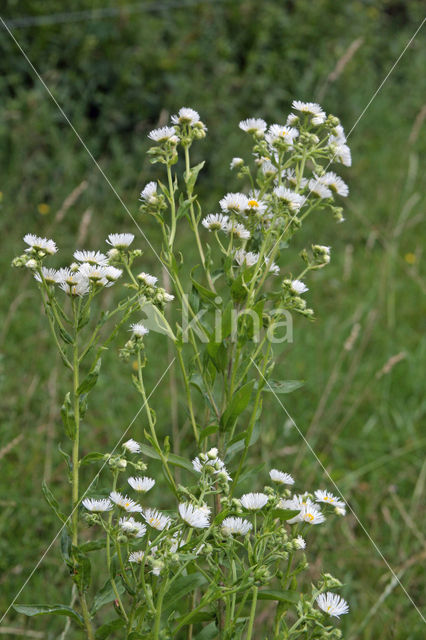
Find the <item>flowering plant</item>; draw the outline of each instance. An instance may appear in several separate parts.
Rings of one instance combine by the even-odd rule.
[[[342,633],[329,620],[348,612],[346,601],[331,591],[342,584],[327,572],[308,590],[300,579],[308,565],[305,553],[312,528],[333,514],[345,515],[345,503],[326,490],[297,490],[298,480],[283,470],[270,469],[268,482],[243,493],[253,472],[248,451],[260,436],[261,409],[268,393],[289,393],[298,383],[273,379],[273,346],[291,338],[292,312],[312,319],[314,313],[303,296],[309,290],[304,281],[310,272],[325,267],[330,261],[330,247],[316,243],[301,252],[300,273],[286,273],[281,256],[310,213],[329,210],[340,223],[343,219],[341,207],[334,203],[335,196],[348,196],[348,187],[338,175],[327,170],[332,161],[351,165],[351,156],[340,121],[316,104],[295,101],[285,124],[268,125],[260,117],[241,121],[240,128],[252,136],[254,166],[234,157],[230,166],[248,184],[242,193],[227,193],[219,202],[220,212],[204,214],[194,188],[204,163],[191,166],[190,147],[208,131],[195,110],[183,107],[167,127],[151,131],[150,161],[164,165],[166,180],[147,183],[140,195],[142,216],[153,215],[162,233],[161,263],[170,276],[174,296],[158,285],[157,277],[134,267],[142,252],[131,248],[135,237],[130,232],[108,236],[108,252],[76,250],[72,265],[56,270],[45,266],[45,260],[57,252],[55,241],[27,234],[24,239],[29,248],[13,262],[32,270],[40,290],[51,332],[65,367],[72,373],[72,389],[66,394],[61,411],[65,431],[70,440],[70,451],[63,451],[72,488],[71,515],[66,517],[48,486],[43,487],[45,497],[63,524],[61,552],[73,578],[71,605],[17,605],[15,609],[28,615],[61,614],[85,629],[88,639],[114,637],[136,639],[183,638],[253,639],[256,617],[261,608],[273,602],[263,638],[340,638]],[[130,325],[130,336],[119,352],[120,359],[134,362],[132,380],[145,414],[144,441],[123,438],[111,451],[80,456],[80,440],[88,399],[99,378],[102,352]],[[143,374],[149,359],[149,330],[161,332],[173,342],[193,436],[191,458],[173,454],[169,438],[160,441]],[[171,510],[161,513],[154,498],[158,480],[147,475],[149,458],[160,461],[170,496]],[[105,489],[80,489],[80,466],[95,463],[112,475]],[[189,272],[178,248],[179,228],[188,225],[194,237],[200,261]],[[105,583],[96,594],[91,592],[91,552],[105,553]],[[125,295],[107,311],[100,313],[94,299],[123,282]],[[83,525],[96,526],[104,535],[90,542],[81,542],[79,533]],[[114,602],[115,618],[99,623],[98,610]],[[172,322],[166,308],[175,298],[183,317]],[[186,484],[177,481],[176,469],[185,474]],[[181,175],[176,169],[180,157],[185,165]],[[191,293],[185,294],[185,282],[190,281]],[[276,335],[285,326],[285,337]]]

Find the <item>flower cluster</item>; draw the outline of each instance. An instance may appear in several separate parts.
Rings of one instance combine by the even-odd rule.
[[[130,571],[129,566],[136,563],[145,566],[153,575],[167,577],[185,560],[188,552],[195,554],[199,561],[208,560],[213,552],[222,556],[228,548],[232,555],[244,549],[250,566],[249,572],[255,583],[266,584],[272,579],[271,567],[281,561],[287,562],[293,553],[306,550],[306,525],[317,525],[326,520],[318,505],[328,506],[341,516],[345,511],[345,503],[326,490],[317,490],[312,494],[291,494],[289,488],[296,483],[291,474],[274,468],[268,473],[275,486],[265,486],[263,491],[246,493],[236,500],[229,495],[228,483],[232,480],[215,447],[199,454],[192,462],[193,471],[201,476],[196,494],[191,489],[180,486],[178,492],[182,498],[175,511],[163,512],[156,507],[147,505],[145,496],[155,486],[155,480],[148,476],[128,478],[127,482],[135,493],[135,497],[130,497],[114,488],[107,498],[84,498],[83,505],[89,513],[87,517],[91,524],[100,524],[118,545],[128,545],[127,563],[122,567],[126,574]],[[340,584],[330,577],[314,594],[313,604],[330,616],[339,616],[348,612],[348,606],[342,598],[330,592],[325,593],[326,588]],[[140,444],[133,440],[123,443],[123,454],[126,464],[137,465],[132,456],[140,453]],[[224,517],[214,517],[209,501],[219,495]],[[296,572],[306,567],[306,560],[302,557]],[[102,513],[108,514],[108,520],[102,519]],[[254,554],[260,540],[264,542]],[[195,531],[202,537],[192,538]]]

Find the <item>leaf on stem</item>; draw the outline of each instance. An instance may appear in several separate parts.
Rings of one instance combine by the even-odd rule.
[[[84,627],[84,621],[80,614],[70,607],[66,605],[56,604],[58,605],[48,605],[31,604],[27,605],[14,605],[13,608],[19,613],[29,616],[50,615],[48,614],[65,616],[71,618],[82,627]]]
[[[101,358],[99,358],[89,372],[87,376],[80,385],[77,390],[77,395],[81,395],[90,391],[94,387],[97,382],[101,365]]]

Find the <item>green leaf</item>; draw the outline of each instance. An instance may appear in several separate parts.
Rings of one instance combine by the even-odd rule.
[[[217,432],[219,428],[220,427],[216,424],[217,425],[210,425],[203,429],[200,433],[199,439],[199,443],[201,443],[204,439],[213,434]]]
[[[189,471],[194,472],[191,462],[187,459],[182,457],[175,454],[170,453],[167,457],[167,461],[174,465],[185,469]],[[141,444],[140,447],[143,454],[153,459],[161,460],[160,455],[156,452],[154,448],[147,445]]]
[[[244,301],[247,295],[247,289],[244,282],[243,275],[241,274],[233,281],[230,289],[233,300],[238,303]]]
[[[304,381],[298,380],[285,380],[281,381],[275,380],[268,380],[266,384],[263,387],[263,391],[269,392],[277,394],[287,394],[292,392],[304,385]]]
[[[272,511],[272,514],[274,518],[278,518],[282,521],[287,521],[293,518],[300,513],[300,510],[282,509],[277,508]]]
[[[106,547],[106,538],[100,538],[102,539],[92,540],[88,541],[81,544],[79,546],[80,551],[87,552],[98,550],[102,549]]]
[[[235,423],[238,417],[246,408],[250,402],[254,381],[253,379],[241,387],[234,393],[230,403],[221,417],[221,425],[224,430],[230,429]]]
[[[186,184],[188,193],[191,194],[195,185],[198,175],[205,163],[203,160],[202,162],[195,166],[190,169],[188,174],[186,170],[184,174],[184,179]]]
[[[99,358],[95,364],[89,372],[87,376],[80,385],[77,390],[77,395],[81,395],[90,391],[95,385],[98,379],[101,365],[101,358]]]
[[[91,464],[100,460],[104,460],[106,459],[106,455],[101,453],[95,452],[91,452],[93,453],[88,454],[81,459],[79,463],[81,465]]]
[[[76,429],[75,418],[69,391],[65,396],[63,404],[60,411],[66,434],[71,440],[75,440]]]
[[[47,502],[51,508],[60,520],[65,524],[67,521],[67,517],[60,509],[59,504],[54,496],[52,492],[43,480],[42,487],[42,491],[45,498]]]
[[[19,613],[29,616],[50,615],[48,614],[65,616],[71,618],[81,626],[84,626],[83,618],[72,608],[66,605],[44,605],[32,604],[30,605],[14,605],[13,608]]]
[[[190,275],[192,283],[202,299],[208,302],[212,301],[217,297],[217,293],[216,293],[205,287],[195,280],[193,276],[194,271],[199,267],[195,266],[191,271]]]
[[[174,608],[179,600],[194,590],[207,582],[207,579],[199,571],[188,575],[177,578],[172,584],[167,594],[168,594],[166,599],[165,610],[169,611]]]
[[[115,631],[119,629],[124,629],[125,625],[124,621],[120,619],[115,619],[105,624],[98,628],[95,634],[95,640],[105,640],[110,635],[112,631]]]
[[[176,213],[176,220],[178,220],[184,216],[189,212],[190,206],[193,201],[193,198],[191,198],[185,199],[182,193],[181,192],[179,199],[179,204]]]
[[[272,600],[282,602],[286,602],[296,604],[299,602],[299,595],[296,591],[282,590],[259,590],[258,595],[258,599],[263,600]]]
[[[204,628],[201,632],[197,634],[196,639],[197,640],[213,640],[218,637],[218,630],[216,624],[216,622],[212,622]]]
[[[97,593],[94,598],[91,610],[91,615],[94,615],[100,608],[109,603],[115,600],[116,596],[115,594],[110,580],[108,579],[101,589]],[[118,592],[120,596],[124,593],[125,589],[121,579],[115,581],[116,587]]]
[[[88,589],[90,585],[91,581],[91,563],[89,557],[79,548],[74,547],[73,550],[74,560],[75,558],[73,580],[77,585],[80,591]]]
[[[218,372],[220,373],[224,372],[227,366],[228,362],[228,351],[224,343],[210,342],[206,345],[207,352]]]
[[[73,344],[73,339],[71,335],[66,331],[60,327],[59,328],[59,333],[63,341],[68,344]]]

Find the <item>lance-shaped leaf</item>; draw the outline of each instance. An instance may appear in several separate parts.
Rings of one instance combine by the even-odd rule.
[[[50,605],[31,604],[27,605],[14,605],[14,609],[19,613],[29,616],[50,615],[48,614],[64,616],[71,618],[82,627],[84,627],[84,622],[81,615],[69,606],[60,604]]]
[[[77,395],[81,395],[90,391],[94,387],[97,382],[101,365],[101,358],[99,358],[95,364],[89,372],[87,376],[80,385],[77,390]]]
[[[224,431],[232,428],[240,414],[245,410],[249,403],[251,398],[254,383],[253,379],[241,387],[233,395],[229,404],[221,417],[221,425]]]

